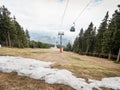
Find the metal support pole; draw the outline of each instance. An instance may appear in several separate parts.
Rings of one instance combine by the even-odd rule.
[[[64,35],[64,32],[59,32],[58,35],[60,35],[60,52],[61,54],[63,50],[62,49],[62,35]]]

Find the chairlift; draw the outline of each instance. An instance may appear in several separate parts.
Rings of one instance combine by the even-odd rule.
[[[75,32],[75,27],[73,25],[70,30],[70,32]]]
[[[75,23],[72,24],[74,25],[70,28],[70,32],[75,32]]]

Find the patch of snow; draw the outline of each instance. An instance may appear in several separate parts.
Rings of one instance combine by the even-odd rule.
[[[96,80],[89,80],[91,88],[92,87],[96,87],[97,88],[102,87],[106,87],[111,88],[116,90],[120,90],[120,77],[111,77],[109,78],[104,78],[100,81]]]
[[[93,87],[94,89],[94,87],[99,89],[99,87],[106,87],[114,89],[120,89],[120,77],[103,78],[101,81],[95,80],[89,80],[90,83],[87,83],[85,80],[85,79],[75,77],[72,73],[72,72],[69,71],[64,69],[62,70],[56,69],[52,69],[51,70],[50,65],[54,63],[49,62],[37,61],[39,60],[24,58],[20,57],[6,56],[0,56],[0,71],[9,73],[12,72],[17,72],[19,76],[20,75],[23,76],[27,76],[34,79],[45,80],[46,83],[53,84],[63,84],[68,85],[72,87],[77,90],[92,90]]]

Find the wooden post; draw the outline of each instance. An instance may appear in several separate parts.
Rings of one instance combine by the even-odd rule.
[[[120,58],[120,47],[119,50],[116,62],[119,62]]]

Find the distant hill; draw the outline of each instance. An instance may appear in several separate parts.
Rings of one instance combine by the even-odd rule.
[[[36,41],[39,41],[45,43],[55,44],[57,42],[59,43],[60,42],[59,37],[55,35],[51,35],[50,33],[44,33],[44,32],[43,33],[30,32],[30,37],[31,37],[31,40],[36,40]],[[71,40],[64,36],[63,36],[63,45],[67,45],[67,43]],[[51,35],[51,36],[50,35]]]

